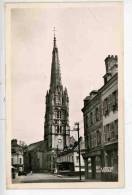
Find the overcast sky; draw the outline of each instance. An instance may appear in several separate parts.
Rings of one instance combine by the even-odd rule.
[[[73,127],[74,122],[80,121],[81,135],[83,135],[83,115],[81,111],[83,104],[83,100],[89,93],[92,90],[100,88],[103,84],[103,79],[102,77],[105,73],[105,67],[104,60],[109,54],[118,55],[119,59],[119,63],[122,55],[122,38],[121,34],[122,28],[122,10],[121,3],[83,3],[75,5],[66,3],[68,4],[45,4],[41,7],[12,9],[11,16],[11,50],[12,82],[13,112],[12,116],[13,122],[13,129],[12,138],[25,141],[27,144],[38,141],[43,139],[44,131],[45,99],[46,92],[49,88],[50,80],[51,65],[53,42],[53,27],[56,26],[56,32],[57,44],[59,52],[60,65],[63,85],[67,87],[69,96],[70,124]]]

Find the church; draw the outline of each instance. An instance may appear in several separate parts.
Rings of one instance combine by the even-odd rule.
[[[58,49],[56,43],[56,38],[54,34],[54,41],[52,55],[51,73],[50,88],[47,92],[46,97],[46,110],[45,114],[44,133],[44,140],[46,145],[45,150],[46,148],[45,155],[45,159],[47,163],[47,168],[52,171],[53,170],[55,165],[54,160],[55,162],[56,151],[62,150],[67,146],[69,145],[70,132],[69,123],[69,99],[67,91],[67,89],[63,87],[61,79],[61,76],[59,58]]]
[[[24,162],[25,166],[25,171],[43,172],[47,171],[48,172],[54,172],[56,168],[57,164],[57,156],[58,152],[62,151],[66,148],[68,148],[71,144],[75,144],[73,142],[73,137],[70,137],[69,116],[69,99],[68,95],[67,88],[63,86],[61,79],[61,73],[60,69],[59,56],[56,40],[56,37],[54,33],[53,47],[52,56],[51,70],[50,87],[46,94],[46,108],[45,112],[44,129],[44,140],[29,145],[25,154]]]

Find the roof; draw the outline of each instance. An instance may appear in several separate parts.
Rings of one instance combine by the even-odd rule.
[[[28,146],[28,151],[32,151],[37,149],[42,150],[43,150],[45,145],[45,141],[44,140],[37,142],[33,143]]]
[[[72,146],[70,146],[66,148],[58,154],[58,156],[62,156],[69,153],[76,152],[78,151],[78,146],[80,142],[80,150],[83,150],[85,148],[84,139],[83,141],[82,137],[80,137],[79,141],[75,141],[74,145]]]
[[[69,145],[74,145],[74,144],[76,141],[74,137],[72,136],[70,136],[69,139]]]
[[[93,100],[94,102],[96,98],[99,97],[102,92],[103,91],[112,83],[114,79],[117,79],[118,75],[118,73],[115,73],[112,77],[108,82],[98,89],[98,93],[92,98],[90,100],[90,96],[86,96],[84,100],[85,101],[87,101],[87,103],[84,103],[84,105],[82,109],[81,108],[82,112],[84,112],[84,111],[87,107],[89,104],[90,102],[90,105]]]

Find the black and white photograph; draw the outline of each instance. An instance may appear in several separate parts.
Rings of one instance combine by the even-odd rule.
[[[107,2],[72,3],[7,3],[6,6],[6,110],[7,117],[6,124],[6,147],[7,153],[6,170],[6,178],[7,188],[11,189],[36,188],[69,188],[109,188],[122,187],[124,184],[124,157],[123,150],[124,146],[123,141],[123,107],[124,103],[123,90],[123,7],[122,2]]]

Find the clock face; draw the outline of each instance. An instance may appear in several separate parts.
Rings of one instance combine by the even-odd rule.
[[[59,136],[58,136],[57,140],[58,138],[58,143],[61,143],[62,142],[62,138],[63,137]]]

